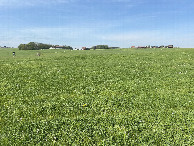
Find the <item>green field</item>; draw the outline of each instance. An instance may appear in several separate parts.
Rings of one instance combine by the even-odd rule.
[[[193,135],[194,129],[194,49],[144,49],[140,50],[130,49],[100,50],[80,51],[52,50],[40,50],[42,56],[36,56],[37,51],[19,51],[18,49],[0,49],[0,145],[106,145],[194,145]],[[13,50],[16,52],[16,57],[11,56]]]

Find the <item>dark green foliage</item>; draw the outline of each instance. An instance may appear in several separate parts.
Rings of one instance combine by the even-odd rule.
[[[92,46],[91,49],[96,50],[96,46]]]
[[[38,43],[38,48],[39,50],[44,49],[49,49],[52,45],[45,44],[41,43]]]
[[[21,44],[18,46],[19,50],[39,50],[38,45],[38,43],[31,42],[27,44]]]
[[[21,44],[18,46],[19,50],[37,50],[44,49],[48,49],[53,45],[51,45],[40,43],[31,42],[27,44]]]
[[[109,49],[108,45],[98,45],[97,44],[96,49]]]
[[[21,44],[18,46],[19,50],[34,50],[49,49],[51,46],[52,48],[52,45],[40,43],[31,42],[27,44]],[[66,45],[61,48],[66,49],[72,50],[74,49],[70,46],[66,46]]]
[[[18,46],[19,50],[26,50],[26,44],[21,44]]]
[[[63,46],[63,49],[73,50],[74,49],[70,46],[65,46],[67,45]]]

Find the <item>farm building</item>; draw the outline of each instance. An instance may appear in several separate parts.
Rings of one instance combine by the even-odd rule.
[[[163,46],[165,45],[157,46],[153,46],[147,45],[149,46],[142,46],[134,47],[136,46],[131,46],[131,48],[173,48],[173,45]]]
[[[173,45],[168,45],[168,48],[173,48]]]
[[[90,50],[90,48],[82,47],[82,50]]]
[[[174,48],[173,45],[167,45],[169,46],[165,46],[165,48]]]

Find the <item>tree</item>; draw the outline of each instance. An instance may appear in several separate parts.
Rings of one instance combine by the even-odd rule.
[[[96,48],[98,47],[95,46],[91,47],[91,49],[96,50]]]
[[[50,49],[48,48],[52,47],[52,45],[40,43],[38,43],[38,47],[39,51],[41,49]]]
[[[31,42],[27,44],[21,44],[18,46],[19,50],[35,50],[46,49],[50,49],[48,48],[52,47],[52,45],[40,43]],[[66,45],[61,48],[65,49],[69,49],[72,50],[74,49],[70,46],[66,46]]]
[[[28,51],[29,50],[38,50],[38,43],[32,42],[28,43],[26,46]]]
[[[65,46],[67,45],[63,46],[63,49],[67,49],[72,50],[74,49],[70,46]]]
[[[108,45],[98,45],[97,44],[96,49],[109,49]]]
[[[18,46],[19,50],[25,50],[25,44],[21,44]]]

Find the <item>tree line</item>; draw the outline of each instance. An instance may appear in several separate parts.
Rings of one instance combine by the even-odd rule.
[[[49,49],[51,47],[55,48],[57,46],[55,46],[48,44],[38,43],[34,42],[30,42],[27,44],[21,44],[18,46],[19,50],[34,50]],[[73,48],[70,46],[65,46],[67,45],[60,47],[63,49],[68,49],[72,50]]]
[[[91,47],[91,49],[95,49],[93,50],[98,49],[115,49],[120,47],[110,47],[107,45],[99,45]]]

